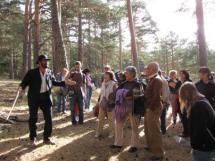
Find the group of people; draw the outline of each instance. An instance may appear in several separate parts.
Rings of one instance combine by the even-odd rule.
[[[114,73],[109,66],[105,66],[104,73],[102,77],[101,90],[98,101],[99,112],[95,138],[99,138],[102,134],[103,126],[107,117],[109,128],[109,138],[114,138],[114,141],[110,148],[115,149],[121,149],[124,144],[123,128],[129,119],[131,127],[131,139],[129,152],[133,153],[137,151],[139,146],[139,127],[142,116],[144,119],[144,129],[146,142],[145,143],[144,149],[152,154],[150,160],[160,160],[164,159],[165,154],[163,146],[162,135],[166,134],[166,114],[169,107],[172,108],[173,125],[178,122],[178,115],[183,125],[182,137],[190,137],[191,146],[193,150],[193,157],[194,161],[210,161],[214,158],[215,142],[215,84],[210,69],[206,67],[201,67],[199,71],[199,76],[200,80],[196,83],[192,83],[188,71],[182,70],[178,73],[174,70],[170,71],[169,75],[161,71],[158,63],[152,62],[146,66],[140,78],[138,76],[137,69],[133,66],[126,67],[125,71]],[[75,68],[70,71],[63,69],[61,73],[57,76],[58,82],[55,77],[47,65],[49,59],[44,55],[40,55],[37,62],[38,68],[30,70],[25,76],[20,85],[20,90],[24,90],[29,85],[28,95],[29,115],[30,141],[32,145],[36,145],[36,131],[37,113],[39,106],[43,112],[45,121],[44,134],[44,144],[54,144],[51,138],[52,126],[51,105],[52,107],[51,90],[52,86],[60,86],[60,91],[58,97],[58,111],[65,112],[65,96],[68,95],[70,100],[71,120],[73,125],[84,123],[83,107],[89,108],[93,85],[89,70],[81,70],[81,62],[75,62]],[[79,112],[79,118],[77,123],[76,116]]]

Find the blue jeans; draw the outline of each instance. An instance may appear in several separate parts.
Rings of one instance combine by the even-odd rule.
[[[83,122],[84,117],[83,114],[83,97],[79,95],[73,95],[75,96],[71,96],[70,99],[70,106],[71,114],[72,124],[77,124],[75,109],[75,103],[77,102],[79,109],[79,123],[82,124]]]
[[[60,112],[65,112],[66,110],[66,96],[62,95],[63,94],[58,94],[57,97],[57,111]]]
[[[90,107],[91,98],[92,94],[92,87],[87,87],[85,101],[85,109],[89,109]]]
[[[215,161],[215,159],[214,156],[215,158],[214,152],[207,152],[195,150],[193,148],[192,154],[193,160],[196,161]]]

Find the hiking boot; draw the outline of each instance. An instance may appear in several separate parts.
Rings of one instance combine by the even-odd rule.
[[[121,149],[123,147],[121,146],[115,145],[111,145],[110,148],[113,149]]]
[[[129,147],[131,148],[127,151],[131,153],[137,152],[138,149],[135,147]]]

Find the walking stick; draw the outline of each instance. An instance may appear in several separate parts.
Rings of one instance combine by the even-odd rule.
[[[19,88],[16,95],[16,96],[10,111],[6,119],[7,120],[8,120],[14,108],[16,103],[19,96],[19,92],[20,94],[19,90]]]

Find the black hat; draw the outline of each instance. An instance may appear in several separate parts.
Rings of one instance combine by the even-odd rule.
[[[36,64],[37,62],[37,65],[40,61],[45,60],[51,60],[46,56],[48,55],[44,55],[42,54],[38,56]]]

